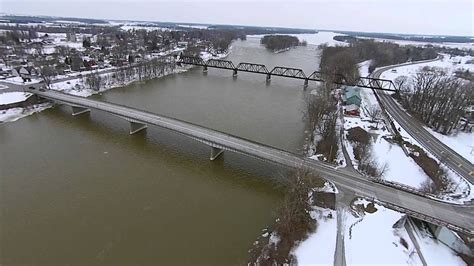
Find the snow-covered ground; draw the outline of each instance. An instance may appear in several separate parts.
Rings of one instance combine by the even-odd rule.
[[[379,76],[384,79],[389,79],[393,80],[399,76],[406,76],[410,77],[421,71],[425,66],[436,68],[443,71],[449,75],[453,74],[456,70],[469,70],[470,72],[474,72],[474,64],[466,62],[470,61],[474,62],[474,57],[470,56],[455,56],[450,58],[450,56],[445,54],[440,60],[424,63],[409,65],[402,66],[398,67],[393,70],[386,71]]]
[[[0,110],[0,123],[7,122],[11,122],[15,121],[19,119],[35,113],[40,112],[52,106],[50,103],[44,103],[42,104],[34,105],[28,108],[12,108],[5,110]]]
[[[309,44],[314,45],[318,45],[325,44],[329,46],[345,46],[349,45],[347,43],[334,40],[333,37],[339,35],[345,35],[333,32],[319,32],[315,34],[276,34],[279,35],[288,35],[297,37],[300,41],[305,41]],[[265,35],[247,35],[248,38],[260,38],[264,36]]]
[[[474,134],[472,133],[461,132],[461,131],[449,136],[444,135],[434,131],[430,128],[426,127],[424,128],[430,132],[430,133],[446,145],[454,150],[465,158],[472,163],[474,163]]]
[[[344,116],[344,126],[345,130],[355,127],[360,127],[372,135],[372,154],[377,163],[380,168],[386,167],[383,179],[407,185],[419,189],[421,184],[430,179],[410,156],[409,158],[399,145],[391,143],[382,137],[391,137],[391,133],[382,120],[378,124],[370,121],[370,117],[367,115],[367,111],[374,106],[379,106],[379,105],[372,90],[361,88],[360,92],[362,100],[360,111],[360,117],[354,117]],[[368,67],[370,64],[370,60],[359,63],[359,69],[361,76],[368,76]],[[354,157],[351,141],[344,140],[345,146],[356,168],[358,164]]]
[[[403,66],[395,68],[397,72],[387,71],[381,74],[381,78],[394,80],[396,78],[400,76],[406,76],[410,77],[421,71],[422,68],[427,66],[439,68],[449,74],[453,73],[457,70],[469,70],[470,72],[474,72],[474,64],[467,64],[466,62],[474,59],[472,56],[458,56],[450,58],[445,54],[441,60],[425,63]],[[474,162],[474,133],[468,133],[460,132],[450,136],[446,136],[436,132],[429,128],[425,127],[430,133],[452,149],[471,162]],[[405,133],[406,137],[410,137],[407,133]]]
[[[404,228],[393,228],[393,226],[403,215],[403,214],[387,209],[382,206],[375,204],[376,211],[373,213],[366,213],[361,217],[356,217],[349,210],[344,214],[345,220],[345,230],[344,234],[346,265],[420,265],[422,264],[414,247]],[[354,204],[367,206],[369,202],[363,199],[355,202]],[[401,237],[409,244],[407,249],[401,243]]]
[[[19,102],[21,102],[25,100],[32,95],[30,94],[32,93],[16,92],[7,92],[5,93],[0,93],[0,105],[4,105]]]
[[[443,243],[435,239],[428,233],[420,229],[415,226],[412,226],[413,230],[413,235],[420,247],[421,252],[428,265],[437,265],[441,266],[448,265],[466,265],[466,263],[451,249]]]
[[[374,39],[375,41],[384,42],[389,42],[396,43],[402,45],[422,46],[431,45],[441,47],[457,48],[466,50],[473,49],[474,49],[474,42],[470,43],[448,43],[450,42],[443,43],[423,42],[404,40],[393,40],[391,39],[375,38],[359,37],[357,38],[366,39]]]
[[[41,80],[38,78],[32,78],[31,81],[24,82],[22,78],[20,77],[11,77],[1,81],[17,85],[32,84],[38,83]]]
[[[297,246],[293,252],[297,259],[299,265],[334,265],[334,254],[336,246],[337,223],[336,212],[332,210],[319,208],[316,208],[310,215],[317,220],[317,228],[315,232],[311,233],[307,239],[302,242],[299,246]]]

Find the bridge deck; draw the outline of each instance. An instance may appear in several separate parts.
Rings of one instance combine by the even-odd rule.
[[[333,182],[339,187],[353,191],[358,195],[376,199],[390,208],[405,210],[410,213],[416,213],[420,218],[443,225],[447,223],[450,228],[474,235],[474,224],[473,207],[448,204],[402,191],[373,182],[355,172],[343,168],[337,169],[332,165],[314,160],[295,154],[221,132],[176,119],[163,116],[116,104],[99,101],[52,91],[42,91],[28,89],[28,91],[51,100],[77,106],[81,106],[106,112],[136,121],[165,128],[187,136],[213,147],[246,155],[292,168],[297,167],[304,167],[315,171],[325,178]]]

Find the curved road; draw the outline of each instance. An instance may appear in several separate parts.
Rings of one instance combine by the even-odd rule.
[[[446,203],[427,198],[370,181],[365,177],[349,169],[342,168],[336,169],[333,165],[310,159],[291,153],[214,130],[175,119],[124,106],[61,93],[53,91],[26,90],[45,98],[75,106],[80,106],[103,111],[116,115],[128,120],[137,121],[165,128],[187,136],[211,146],[235,152],[290,167],[302,167],[313,170],[334,183],[342,189],[353,191],[356,195],[375,199],[385,206],[439,225],[447,226],[451,229],[474,235],[474,206],[465,206]]]
[[[467,180],[472,184],[474,184],[474,168],[473,164],[439,140],[424,128],[424,124],[413,117],[407,114],[407,112],[400,107],[390,95],[382,91],[378,91],[376,92],[379,97],[381,102],[390,115],[397,121],[400,126],[427,150],[451,169]],[[439,57],[438,59],[403,64],[381,68],[375,71],[372,76],[378,79],[382,73],[390,69],[405,65],[409,65],[429,62],[439,60]]]

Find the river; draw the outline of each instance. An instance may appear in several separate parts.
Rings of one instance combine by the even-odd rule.
[[[210,147],[163,129],[150,126],[147,131],[129,136],[127,122],[111,115],[95,111],[88,115],[72,117],[68,107],[58,106],[13,122],[0,125],[0,264],[91,265],[97,264],[230,265],[245,265],[249,249],[262,230],[274,221],[276,209],[283,195],[274,181],[286,174],[285,170],[274,165],[228,152],[216,161],[209,161]],[[204,75],[201,68],[195,68],[187,72],[111,90],[93,98],[126,105],[180,119],[290,151],[302,153],[305,134],[303,81],[274,77],[268,85],[264,75],[241,73],[234,79],[231,71],[211,69]],[[308,75],[320,64],[316,46],[299,47],[283,53],[275,54],[264,49],[256,38],[250,38],[246,41],[235,41],[228,59],[236,63],[246,61],[266,64],[268,68],[278,65],[303,68]]]

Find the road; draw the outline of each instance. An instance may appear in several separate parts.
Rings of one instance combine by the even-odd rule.
[[[179,120],[120,105],[70,95],[53,91],[43,91],[24,89],[42,97],[66,104],[85,107],[102,111],[130,120],[139,121],[149,125],[153,125],[168,129],[214,147],[246,155],[292,168],[301,167],[313,170],[325,178],[335,183],[339,188],[353,191],[356,195],[376,199],[384,206],[406,212],[433,223],[447,226],[451,229],[474,235],[474,206],[465,206],[446,203],[423,197],[370,181],[365,177],[347,168],[337,168],[330,164],[311,159],[228,134]]]
[[[473,164],[436,138],[423,127],[423,123],[411,116],[397,104],[393,98],[388,93],[381,91],[376,92],[379,97],[381,102],[387,111],[398,123],[409,134],[427,150],[447,166],[472,184],[474,183],[474,168]],[[408,65],[422,63],[422,62],[413,62],[400,65],[385,67],[374,71],[373,77],[379,78],[384,71],[404,65]],[[424,62],[435,61],[440,59],[424,61]]]

